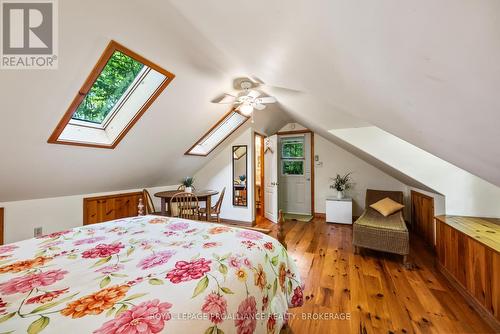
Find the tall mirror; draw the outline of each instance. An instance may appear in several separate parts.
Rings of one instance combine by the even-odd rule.
[[[233,181],[233,206],[248,206],[247,190],[248,184],[247,175],[247,145],[232,146],[232,159]]]

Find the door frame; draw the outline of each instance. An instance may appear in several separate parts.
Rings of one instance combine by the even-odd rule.
[[[283,131],[276,133],[279,136],[287,135],[306,134],[310,133],[310,137],[311,145],[310,151],[311,159],[310,157],[311,179],[311,214],[314,218],[315,214],[315,175],[314,162],[315,164],[314,158],[315,154],[314,153],[314,132],[308,129],[303,130]]]
[[[264,193],[264,175],[265,171],[264,156],[264,141],[267,136],[254,130],[253,142],[254,154],[256,153],[256,148],[255,144],[257,136],[262,138],[262,143],[259,154],[261,161],[261,176],[260,180],[261,188],[260,200],[261,206],[261,217],[265,217],[264,206],[264,202],[265,198]],[[256,170],[257,155],[255,155],[253,164],[252,169],[253,169],[254,191],[254,198],[255,196],[257,187]],[[256,202],[254,199],[254,216],[257,220],[257,213]]]

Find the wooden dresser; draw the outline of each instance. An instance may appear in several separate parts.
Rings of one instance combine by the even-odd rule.
[[[99,223],[121,218],[136,216],[138,215],[138,209],[139,199],[143,199],[143,192],[133,192],[131,193],[125,193],[103,196],[87,198],[84,198],[83,205],[83,225]]]
[[[482,316],[493,326],[496,331],[500,331],[500,219],[452,216],[436,216],[436,239],[437,265],[440,270],[457,289]]]

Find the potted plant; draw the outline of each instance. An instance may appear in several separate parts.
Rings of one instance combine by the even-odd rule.
[[[245,186],[246,175],[240,175],[239,177],[240,183],[241,185]]]
[[[182,184],[184,187],[185,192],[191,193],[193,189],[194,182],[194,178],[192,177],[186,177],[182,180]]]
[[[333,184],[329,187],[337,190],[337,198],[339,199],[343,199],[344,197],[344,192],[352,187],[353,183],[350,181],[352,180],[351,175],[353,173],[348,173],[342,176],[339,174],[334,178],[332,178],[333,182]]]

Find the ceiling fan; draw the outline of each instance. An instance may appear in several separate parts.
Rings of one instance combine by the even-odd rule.
[[[212,100],[212,103],[223,104],[233,104],[243,115],[249,116],[253,114],[254,109],[258,110],[262,110],[266,108],[266,104],[276,103],[277,99],[272,96],[265,96],[259,91],[254,89],[264,84],[262,81],[249,78],[238,78],[234,80],[234,89],[242,91],[235,95],[227,93],[221,95]]]

